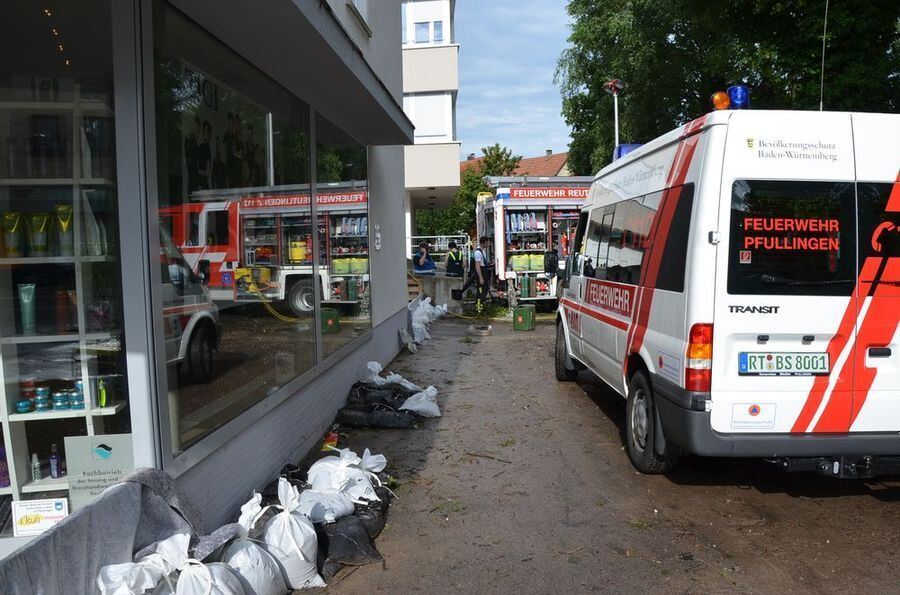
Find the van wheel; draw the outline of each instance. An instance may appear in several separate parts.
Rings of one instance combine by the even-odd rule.
[[[300,280],[292,285],[289,293],[288,300],[289,306],[292,312],[296,315],[302,315],[309,314],[314,311],[315,305],[315,296],[312,284],[309,280]]]
[[[558,322],[557,327],[555,349],[555,373],[557,381],[564,381],[569,382],[574,381],[577,375],[577,371],[566,368],[566,362],[568,356],[565,338],[565,333],[562,322]]]
[[[652,389],[644,373],[636,372],[628,385],[628,395],[626,403],[626,448],[629,459],[635,468],[642,473],[651,474],[659,474],[667,472],[675,464],[675,457],[668,447],[662,456],[656,453],[656,409]]]
[[[210,327],[206,324],[202,324],[195,329],[188,348],[188,364],[191,378],[194,383],[207,383],[212,379],[213,373],[213,357],[212,338],[210,335]]]

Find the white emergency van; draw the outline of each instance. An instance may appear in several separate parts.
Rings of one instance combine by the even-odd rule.
[[[718,111],[691,122],[614,161],[597,175],[581,214],[558,313],[555,366],[558,380],[573,380],[576,370],[587,367],[626,399],[626,447],[631,462],[643,473],[666,472],[681,453],[709,456],[768,458],[791,470],[810,470],[842,477],[860,477],[900,471],[900,114],[764,111]]]

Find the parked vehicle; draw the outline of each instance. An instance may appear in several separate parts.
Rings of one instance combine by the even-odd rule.
[[[610,164],[597,175],[581,215],[558,314],[555,376],[570,381],[578,368],[587,367],[627,400],[625,427],[629,460],[643,473],[666,472],[681,453],[709,456],[771,458],[790,470],[810,470],[841,477],[872,475],[900,471],[900,213],[900,114],[765,111],[718,111],[686,124]]]
[[[504,287],[512,306],[519,302],[554,300],[558,298],[557,271],[569,255],[579,214],[592,181],[591,177],[489,177],[488,182],[495,190],[493,197],[485,196],[478,201],[476,220],[478,237],[488,236],[492,244],[488,250],[500,285]]]
[[[311,220],[309,191],[307,187],[294,193],[270,192],[260,189],[223,197],[215,192],[208,199],[160,209],[160,224],[168,229],[192,270],[208,279],[210,295],[218,303],[271,301],[282,302],[296,315],[310,314],[315,309],[315,291],[318,283],[325,304],[353,306],[361,303],[369,285],[367,191],[357,183],[330,184],[327,191],[317,193],[318,221],[313,225]],[[316,275],[313,266],[314,247],[312,234],[314,228],[318,229],[318,242],[321,255]]]
[[[219,316],[218,309],[211,299],[205,285],[207,279],[201,278],[193,272],[172,240],[167,230],[160,226],[161,283],[167,362],[177,364],[180,370],[186,366],[186,372],[193,382],[202,383],[211,381],[214,368],[214,354],[220,344]]]

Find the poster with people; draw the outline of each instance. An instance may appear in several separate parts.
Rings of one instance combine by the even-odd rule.
[[[181,111],[181,128],[183,139],[183,180],[188,195],[198,191],[214,189],[257,187],[268,185],[267,172],[268,157],[265,139],[266,114],[263,110],[228,87],[213,79],[187,62],[183,63],[184,89],[190,97],[182,103],[186,108]]]

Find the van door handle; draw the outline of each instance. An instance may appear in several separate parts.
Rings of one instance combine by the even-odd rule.
[[[884,358],[889,357],[893,354],[891,348],[887,347],[869,347],[868,352],[869,356],[873,358]]]

